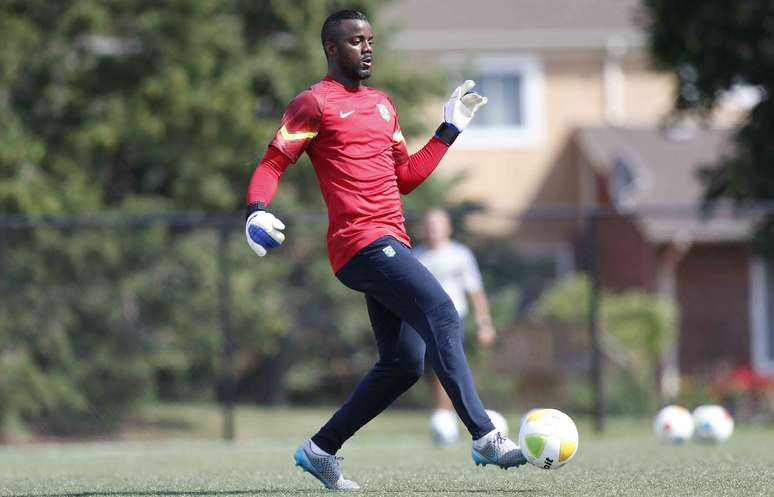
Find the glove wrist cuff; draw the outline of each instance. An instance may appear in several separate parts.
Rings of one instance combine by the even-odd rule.
[[[254,212],[261,211],[265,210],[266,205],[262,202],[252,202],[247,205],[245,211],[245,219],[247,220]]]
[[[449,146],[451,146],[454,142],[461,131],[454,125],[448,122],[444,122],[436,129],[435,136]]]

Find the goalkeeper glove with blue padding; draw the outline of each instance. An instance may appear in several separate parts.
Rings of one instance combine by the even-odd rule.
[[[472,119],[477,110],[488,102],[487,98],[470,90],[475,86],[475,82],[471,80],[467,80],[456,88],[447,102],[444,106],[443,113],[443,122],[436,131],[436,136],[450,146],[460,133],[465,129]]]
[[[285,227],[284,223],[271,214],[263,210],[259,210],[250,214],[246,222],[246,233],[247,241],[251,249],[260,257],[265,256],[268,251],[281,245],[285,241],[285,236],[282,231]]]

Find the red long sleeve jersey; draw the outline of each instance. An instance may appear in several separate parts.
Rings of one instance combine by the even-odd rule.
[[[334,273],[339,271],[357,252],[378,238],[390,235],[409,246],[410,240],[405,228],[400,193],[409,193],[431,173],[449,147],[434,136],[420,152],[409,156],[400,128],[396,111],[389,97],[381,91],[367,87],[351,90],[327,76],[322,80],[296,96],[287,107],[279,130],[272,141],[269,149],[253,174],[247,196],[247,203],[261,202],[268,206],[274,196],[279,178],[290,163],[294,163],[305,150],[315,169],[321,191],[328,210],[329,224],[327,238],[329,257]]]

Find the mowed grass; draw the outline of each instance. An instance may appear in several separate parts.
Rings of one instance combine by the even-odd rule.
[[[445,450],[432,447],[427,430],[428,413],[388,411],[357,434],[341,451],[345,475],[361,483],[364,494],[396,496],[490,495],[501,496],[774,496],[774,428],[739,427],[729,442],[711,447],[692,443],[679,447],[664,446],[651,436],[649,420],[610,420],[608,431],[602,436],[592,433],[587,422],[580,420],[580,451],[568,466],[552,472],[529,466],[505,471],[492,467],[481,468],[473,465],[467,440]],[[300,441],[311,433],[331,414],[329,410],[261,409],[239,409],[237,419],[239,437],[235,443],[218,442],[218,416],[211,408],[182,408],[168,407],[149,410],[145,417],[154,421],[126,435],[135,438],[143,433],[146,440],[0,447],[0,495],[9,496],[263,496],[329,495],[316,480],[293,466],[290,454]],[[519,413],[505,413],[514,432],[517,428]],[[206,438],[193,441],[181,438],[193,432]]]

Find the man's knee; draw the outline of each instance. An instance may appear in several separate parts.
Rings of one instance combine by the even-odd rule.
[[[393,370],[394,374],[402,378],[408,385],[412,385],[418,381],[424,374],[424,347],[420,350],[403,351],[399,359],[394,365]]]

